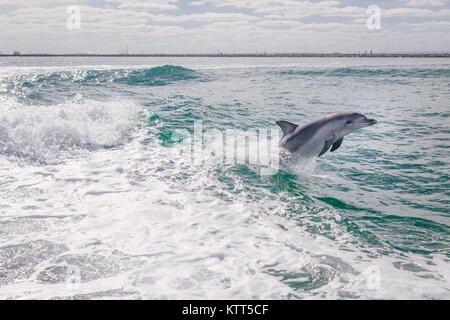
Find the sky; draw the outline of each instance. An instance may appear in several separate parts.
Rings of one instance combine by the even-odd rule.
[[[295,0],[78,0],[0,0],[0,52],[7,53],[17,50],[23,53],[101,53],[112,54],[128,52],[133,54],[148,53],[306,53],[361,52],[365,51],[382,52],[450,52],[450,0],[311,0],[307,1]]]

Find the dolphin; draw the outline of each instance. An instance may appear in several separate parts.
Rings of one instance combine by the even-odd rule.
[[[277,121],[276,124],[283,130],[283,136],[280,141],[279,145],[281,153],[286,151],[290,154],[300,156],[304,158],[311,158],[316,156],[320,157],[324,154],[331,148],[331,152],[336,151],[341,145],[345,136],[359,129],[373,125],[378,122],[374,119],[369,119],[365,116],[359,113],[351,112],[341,113],[328,116],[317,120],[303,126],[299,126],[295,124],[285,121]]]

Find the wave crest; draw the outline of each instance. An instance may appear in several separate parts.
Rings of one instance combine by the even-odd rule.
[[[117,83],[130,85],[153,86],[164,86],[178,81],[194,79],[199,77],[196,71],[179,66],[169,65],[157,66],[159,67],[136,69],[121,69],[99,70],[92,69],[88,70],[65,71],[43,74],[39,74],[27,80],[22,82],[20,86],[30,88],[41,85],[57,85],[61,83],[70,82],[84,84],[111,83]]]
[[[134,122],[137,118],[139,109],[134,103],[127,101],[103,102],[91,100],[83,100],[78,97],[72,101],[52,106],[22,106],[5,110],[0,118],[0,155],[18,157],[30,162],[35,162],[47,164],[59,162],[65,153],[81,149],[90,150],[120,145],[127,141]]]

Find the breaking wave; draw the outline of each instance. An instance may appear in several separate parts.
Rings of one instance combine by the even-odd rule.
[[[115,83],[131,85],[154,86],[162,86],[170,84],[177,81],[196,79],[199,77],[196,71],[179,66],[171,65],[157,66],[159,67],[134,69],[127,68],[123,69],[97,70],[85,70],[65,71],[42,74],[38,74],[31,78],[21,83],[20,87],[33,87],[42,84],[51,84],[56,85],[62,82],[70,82],[86,84],[111,83]]]
[[[125,142],[129,137],[130,131],[137,118],[139,108],[135,103],[128,101],[105,101],[85,100],[79,96],[65,103],[49,106],[21,106],[17,108],[3,108],[0,118],[0,155],[13,156],[25,159],[32,162],[47,163],[59,162],[64,153],[82,149],[91,150],[116,146]]]

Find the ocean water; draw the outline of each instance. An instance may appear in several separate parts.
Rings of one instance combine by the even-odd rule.
[[[0,299],[386,299],[450,299],[450,59],[304,58],[0,58]],[[285,120],[301,124],[341,111],[356,111],[378,120],[378,124],[349,134],[339,150],[297,166],[281,167],[271,175],[262,174],[258,165],[206,160],[198,164],[177,153],[181,144],[190,142],[189,134],[200,121],[206,138],[208,130],[278,130],[274,121]],[[188,133],[174,139],[181,130]]]

